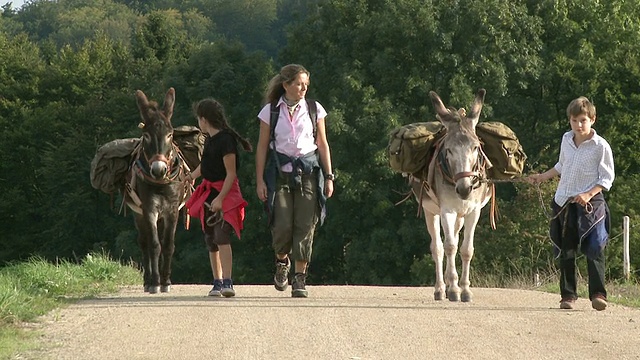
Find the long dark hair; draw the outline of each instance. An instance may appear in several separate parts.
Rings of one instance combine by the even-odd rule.
[[[253,149],[251,144],[247,139],[240,136],[235,129],[232,128],[228,123],[223,106],[216,100],[212,98],[209,98],[198,101],[193,107],[194,113],[197,117],[203,117],[208,124],[217,129],[228,129],[231,133],[242,146],[245,151],[251,152]]]

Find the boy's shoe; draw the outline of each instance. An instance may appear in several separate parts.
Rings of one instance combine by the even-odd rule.
[[[592,305],[592,309],[593,308],[598,311],[602,311],[606,309],[607,305],[606,297],[602,294],[599,293],[594,295],[591,301]]]
[[[560,309],[573,309],[576,300],[573,298],[563,298],[560,303]]]
[[[306,289],[306,274],[304,273],[296,273],[294,279],[292,286],[292,297],[304,297],[304,298],[308,297],[308,293]]]
[[[289,259],[287,257],[286,262],[282,262],[276,259],[276,271],[274,275],[274,284],[275,288],[279,291],[284,291],[288,286],[288,280],[290,268],[291,264]]]
[[[220,297],[222,295],[221,292],[223,281],[220,279],[215,279],[213,282],[213,288],[209,291],[208,296]]]
[[[223,279],[222,284],[221,295],[225,297],[231,297],[235,296],[235,291],[233,287],[233,284],[232,279]]]

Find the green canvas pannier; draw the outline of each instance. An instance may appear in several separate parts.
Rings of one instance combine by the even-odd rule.
[[[414,174],[422,172],[427,165],[435,149],[435,144],[447,131],[440,122],[419,122],[405,125],[391,132],[387,150],[390,167],[397,172]],[[500,180],[509,179],[522,175],[527,157],[522,148],[515,133],[506,125],[500,122],[479,122],[476,127],[476,132],[482,143],[483,150],[493,166],[487,172],[488,178]]]
[[[433,122],[421,122],[408,124],[396,129],[390,133],[390,138],[387,150],[390,167],[394,170],[401,173],[417,173],[421,171],[426,167],[429,160],[435,149],[434,145],[438,139],[444,135],[446,130],[440,122]]]
[[[479,122],[476,127],[476,133],[483,143],[482,147],[484,152],[491,162],[493,167],[487,170],[487,178],[492,179],[502,180],[509,179],[521,176],[523,172],[527,157],[515,133],[506,125],[500,122],[488,122]]]
[[[183,125],[174,128],[173,140],[180,150],[191,172],[195,170],[200,164],[204,147],[205,139],[205,135],[196,126]]]
[[[134,150],[140,143],[140,138],[128,138],[126,139],[117,139],[109,142],[99,147],[91,163],[90,174],[91,183],[94,188],[109,194],[119,191],[124,187],[126,181],[126,177],[132,163]],[[200,164],[205,140],[205,136],[197,127],[185,125],[174,128],[173,141],[178,147],[190,171],[194,171]]]

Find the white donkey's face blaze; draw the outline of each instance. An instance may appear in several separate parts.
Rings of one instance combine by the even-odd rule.
[[[476,187],[481,176],[480,171],[481,164],[480,143],[478,138],[469,128],[465,129],[460,123],[454,124],[447,129],[448,135],[444,138],[441,146],[450,174],[451,179],[455,186],[455,191],[461,199],[466,200],[470,195],[472,190]]]

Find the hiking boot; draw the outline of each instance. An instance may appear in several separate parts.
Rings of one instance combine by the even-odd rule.
[[[306,274],[304,273],[296,273],[294,279],[292,286],[292,297],[304,297],[304,298],[308,297],[308,293],[306,289]]]
[[[274,275],[274,284],[275,288],[279,291],[284,291],[288,286],[288,279],[290,268],[290,261],[287,257],[286,262],[279,261],[281,260],[276,260],[276,271]]]
[[[576,300],[573,298],[563,298],[560,303],[560,309],[573,309]]]
[[[235,291],[233,287],[233,284],[232,279],[223,279],[221,292],[220,292],[222,296],[227,297],[231,297],[235,296]]]
[[[592,305],[592,308],[598,311],[602,311],[606,309],[607,305],[606,297],[602,294],[599,293],[594,295],[591,301]]]
[[[220,279],[215,279],[213,282],[213,288],[209,291],[208,296],[219,297],[222,295],[221,292],[223,281]]]

